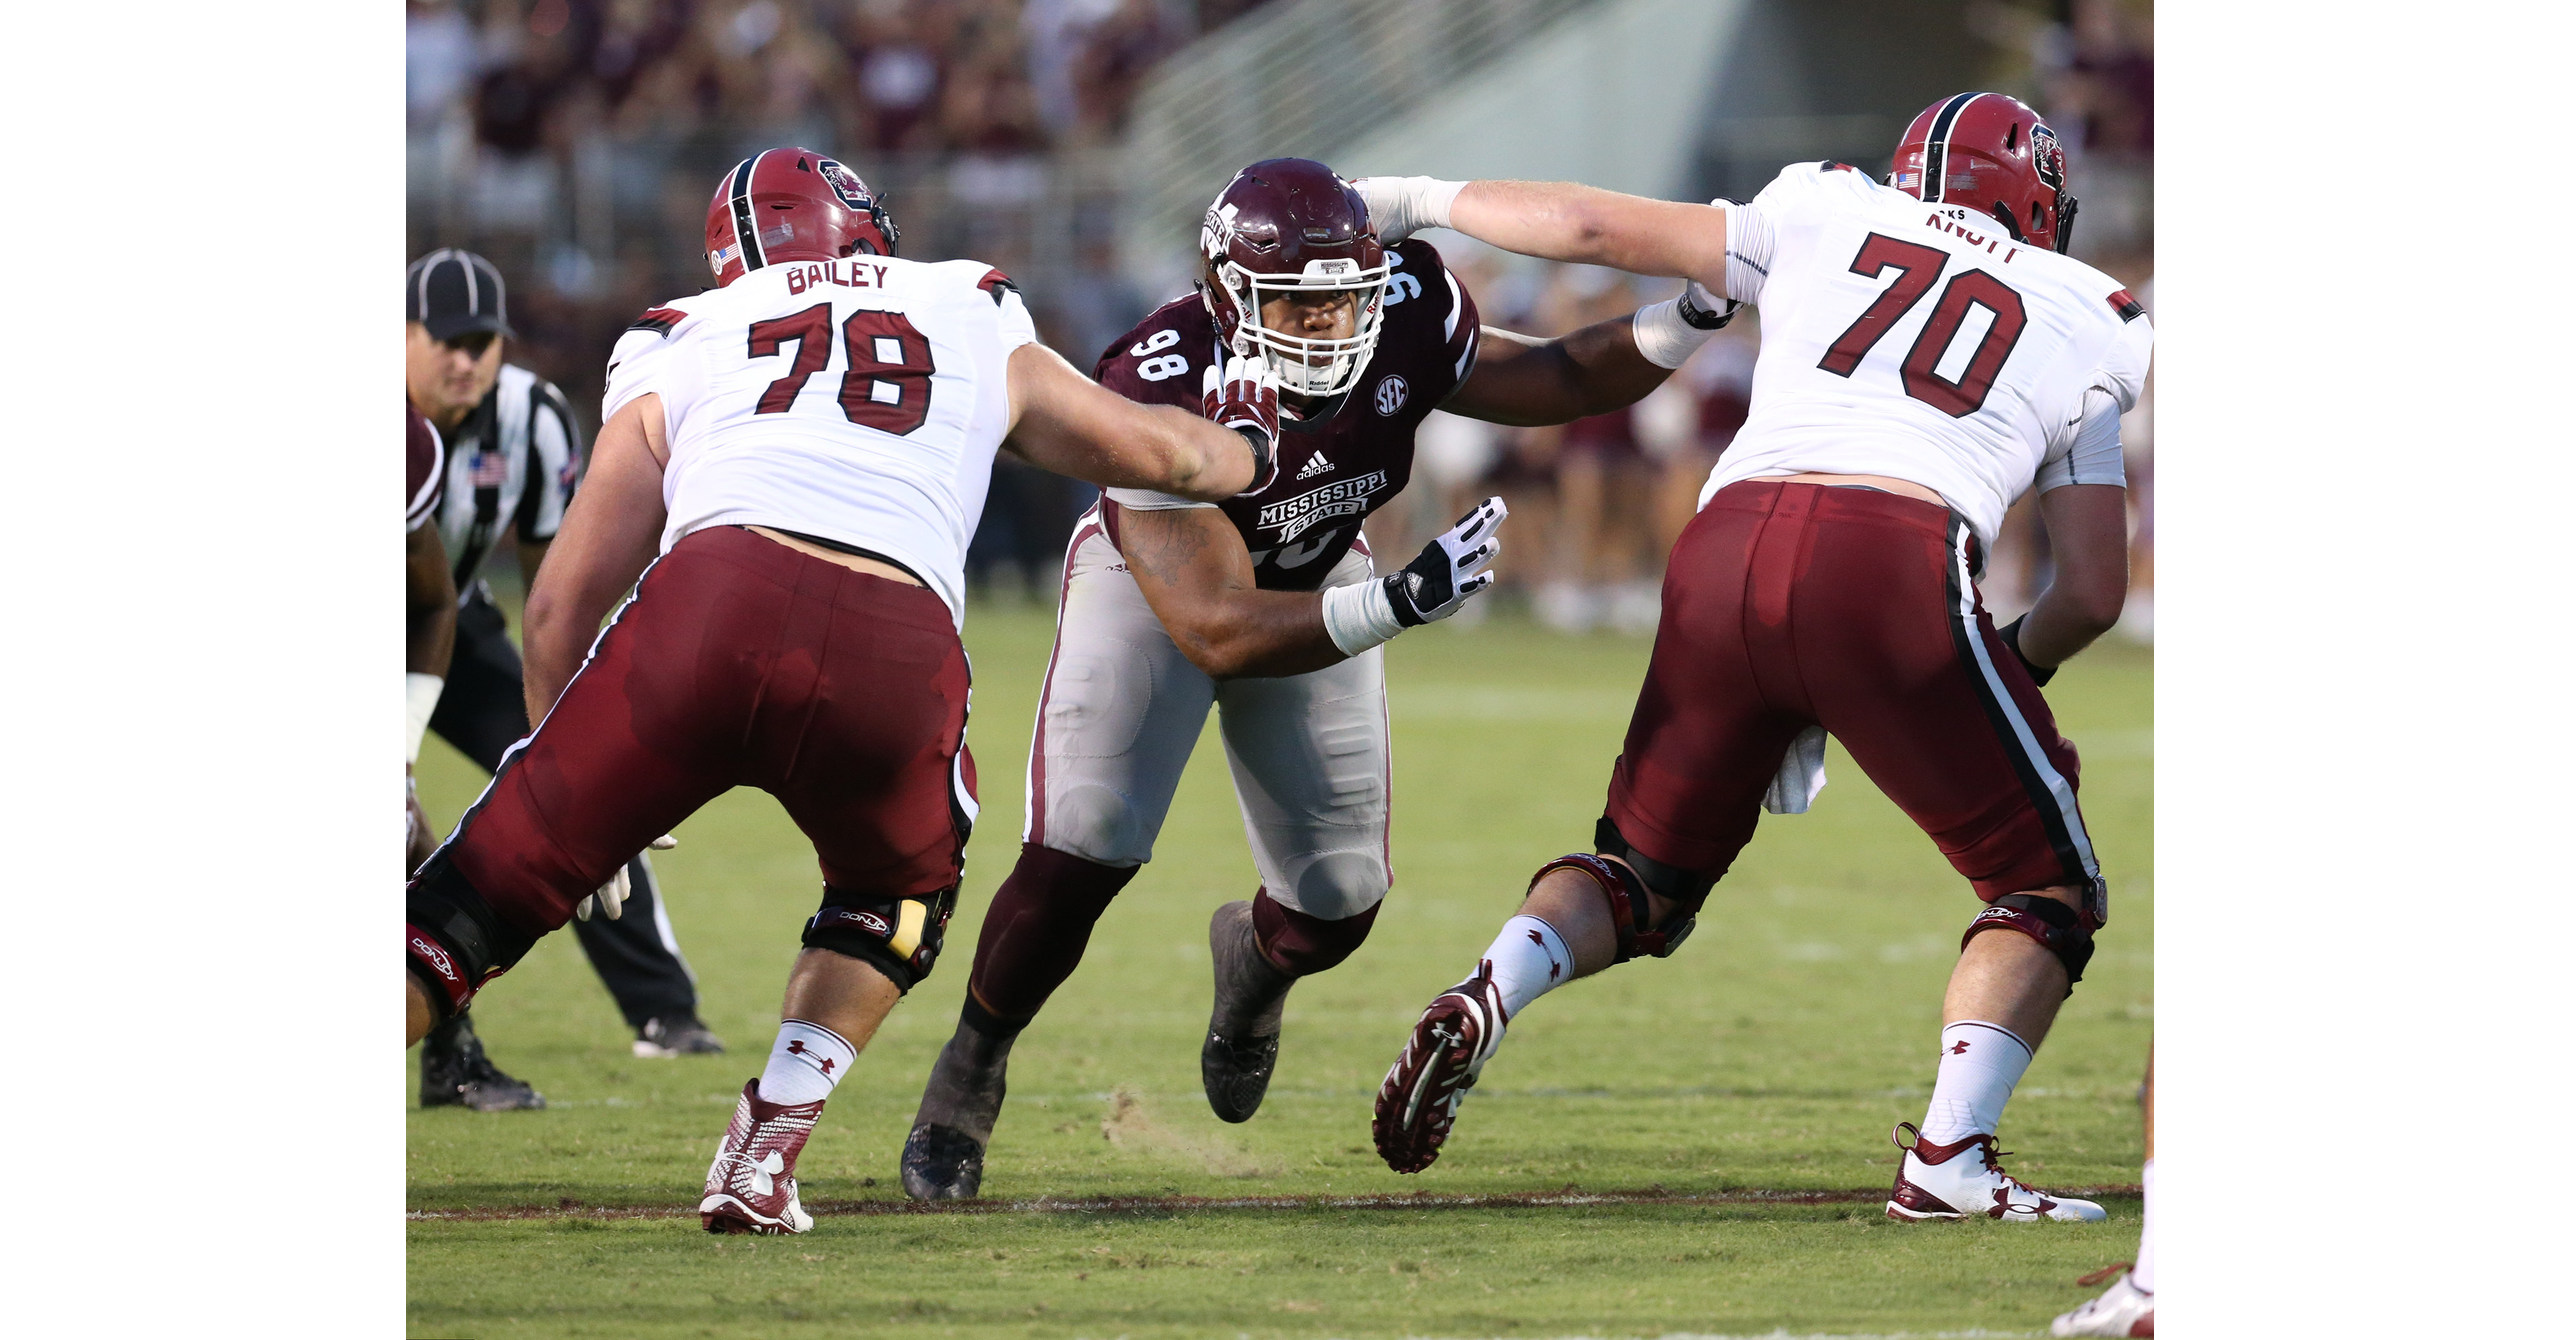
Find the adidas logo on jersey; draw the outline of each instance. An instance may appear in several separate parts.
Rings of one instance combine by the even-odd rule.
[[[1296,481],[1304,481],[1317,475],[1335,469],[1334,465],[1319,450],[1314,453],[1296,476]]]

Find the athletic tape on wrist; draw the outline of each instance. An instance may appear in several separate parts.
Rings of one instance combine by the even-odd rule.
[[[1638,309],[1633,318],[1634,340],[1641,354],[1658,367],[1675,370],[1712,337],[1714,330],[1692,327],[1677,311],[1679,299],[1675,297]]]
[[[1373,579],[1360,583],[1330,588],[1323,593],[1322,611],[1326,629],[1335,646],[1347,657],[1357,656],[1404,631],[1404,625],[1396,618],[1386,593],[1384,579]]]
[[[443,677],[411,671],[407,676],[407,762],[414,766],[420,753],[423,740],[445,681]]]
[[[1456,197],[1469,182],[1465,180],[1451,181],[1423,177],[1415,179],[1418,188],[1415,195],[1416,213],[1414,223],[1416,229],[1424,227],[1452,228],[1451,215]]]

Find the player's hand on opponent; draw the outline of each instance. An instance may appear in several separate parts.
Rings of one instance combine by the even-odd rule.
[[[615,870],[611,878],[593,894],[581,900],[576,909],[576,917],[582,921],[590,920],[600,902],[607,920],[619,920],[630,889],[627,863]],[[671,835],[663,835],[647,843],[650,850],[667,850],[678,846],[678,841]]]
[[[1277,385],[1260,355],[1226,358],[1221,364],[1204,369],[1201,413],[1212,421],[1243,436],[1253,449],[1255,472],[1251,485],[1233,496],[1250,497],[1268,487],[1276,477],[1276,440],[1279,429]]]
[[[1450,227],[1449,212],[1464,181],[1446,181],[1425,176],[1355,178],[1350,184],[1359,193],[1368,210],[1371,223],[1383,245],[1394,246],[1424,227]]]
[[[1456,612],[1468,599],[1494,581],[1490,564],[1502,547],[1495,534],[1508,515],[1503,498],[1496,496],[1481,501],[1404,568],[1385,578],[1385,593],[1399,623],[1408,628],[1445,619]]]
[[[1504,501],[1497,495],[1479,503],[1404,568],[1367,582],[1326,589],[1323,599],[1323,617],[1328,634],[1345,657],[1357,656],[1406,630],[1448,618],[1493,580],[1490,564],[1501,550],[1496,533],[1508,513]]]

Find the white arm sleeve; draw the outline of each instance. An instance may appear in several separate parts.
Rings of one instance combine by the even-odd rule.
[[[1774,253],[1777,231],[1774,220],[1756,204],[1717,203],[1727,214],[1725,297],[1735,303],[1756,303]]]
[[[2036,474],[2035,486],[2039,494],[2061,486],[2091,484],[2124,486],[2126,482],[2121,439],[2121,415],[2115,394],[2109,389],[2093,387],[2083,393],[2080,414],[2074,426],[2067,430],[2057,452],[2050,453]]]

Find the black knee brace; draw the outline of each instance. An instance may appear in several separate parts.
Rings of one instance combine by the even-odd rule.
[[[537,939],[513,928],[497,916],[469,881],[440,853],[428,861],[408,887],[406,941],[408,967],[437,1009],[440,1021],[461,1010],[482,985],[517,964]]]
[[[903,994],[929,975],[940,952],[948,922],[956,906],[956,885],[922,898],[900,898],[865,895],[831,885],[826,887],[821,911],[810,919],[801,936],[804,947],[825,949],[867,962],[889,978]]]
[[[2023,933],[2054,954],[2066,969],[2070,983],[2077,984],[2094,952],[2093,934],[2105,925],[2106,893],[2102,876],[2083,892],[2085,908],[2078,909],[2058,900],[2027,893],[2004,895],[1988,904],[1966,930],[1959,951],[1984,929],[1999,928]]]
[[[1591,875],[1601,886],[1610,903],[1618,941],[1617,964],[1639,955],[1668,958],[1694,929],[1696,915],[1715,882],[1712,876],[1659,863],[1632,848],[1606,816],[1599,820],[1595,833],[1597,855],[1579,854],[1560,857],[1539,869],[1531,878],[1531,888],[1551,870],[1570,866]],[[1651,926],[1649,892],[1667,899],[1675,904],[1659,929]],[[1630,889],[1624,875],[1634,873],[1637,887]]]

